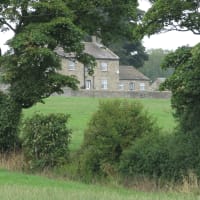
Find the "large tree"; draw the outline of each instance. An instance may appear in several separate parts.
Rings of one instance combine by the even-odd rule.
[[[128,65],[133,66],[137,68],[139,68],[143,66],[145,61],[148,60],[148,55],[146,51],[145,53],[145,48],[142,44],[141,41],[133,40],[129,40],[126,38],[121,38],[121,39],[110,44],[109,46],[112,50],[114,52],[120,57],[120,64],[124,65]]]
[[[73,77],[66,77],[57,73],[57,69],[61,68],[60,60],[54,50],[59,46],[63,48],[66,52],[75,52],[78,59],[92,68],[94,65],[94,60],[88,55],[83,53],[83,46],[81,42],[85,35],[98,35],[105,44],[112,40],[117,40],[118,37],[132,37],[132,29],[137,25],[129,20],[137,21],[137,0],[104,0],[100,1],[94,0],[33,0],[23,0],[19,1],[13,0],[1,0],[0,9],[0,30],[5,31],[10,30],[14,32],[14,37],[8,43],[10,50],[5,55],[1,57],[0,62],[4,72],[4,80],[10,84],[10,96],[22,107],[28,108],[39,101],[55,92],[61,92],[61,87],[67,85],[75,89],[78,81]]]

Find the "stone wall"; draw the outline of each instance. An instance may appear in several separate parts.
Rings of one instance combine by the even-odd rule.
[[[159,92],[161,91],[106,91],[88,90],[82,90],[74,91],[70,89],[66,88],[64,88],[64,96],[73,96],[82,97],[107,98],[156,98],[167,99],[171,98],[171,92],[167,91]]]

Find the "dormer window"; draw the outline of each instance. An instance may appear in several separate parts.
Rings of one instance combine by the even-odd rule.
[[[102,72],[103,71],[108,71],[108,64],[106,62],[102,62],[100,66]]]
[[[75,70],[75,62],[70,60],[68,62],[68,70]]]

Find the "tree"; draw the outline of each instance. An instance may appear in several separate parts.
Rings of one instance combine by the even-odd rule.
[[[163,88],[166,88],[172,91],[172,106],[175,111],[175,115],[179,121],[182,132],[187,133],[193,134],[199,137],[200,126],[198,120],[200,116],[200,104],[199,100],[200,95],[199,84],[200,70],[199,66],[200,66],[199,60],[200,56],[200,43],[194,47],[182,47],[178,49],[174,52],[169,54],[164,61],[163,66],[165,69],[173,67],[174,71],[173,75],[164,83]],[[140,36],[144,37],[144,34],[150,35],[158,32],[175,30],[180,31],[191,31],[195,34],[200,35],[200,4],[198,0],[189,1],[173,0],[152,0],[151,2],[153,3],[151,8],[145,15],[142,22],[139,26],[137,30]]]
[[[103,1],[89,0],[82,1],[78,0],[67,1],[69,0],[51,0],[51,2],[44,0],[34,1],[36,0],[26,0],[20,1],[10,0],[1,2],[0,9],[0,27],[1,31],[11,30],[16,34],[8,43],[11,49],[1,59],[1,65],[4,69],[4,81],[10,84],[10,93],[13,99],[22,107],[27,108],[39,101],[55,92],[62,92],[61,87],[67,85],[75,89],[78,81],[73,77],[68,77],[58,74],[57,71],[61,66],[59,58],[54,51],[58,46],[62,47],[66,52],[75,52],[78,60],[86,64],[92,69],[95,63],[92,57],[83,53],[83,46],[81,42],[86,34],[90,35],[95,34],[102,38],[103,43],[107,43],[111,40],[115,40],[121,36],[132,38],[132,30],[136,23],[130,23],[129,20],[134,20],[138,17],[136,13],[137,1],[135,0],[122,1],[116,0],[105,0]],[[124,23],[123,19],[126,19],[126,23]]]
[[[123,39],[116,41],[118,42],[114,42],[108,46],[120,57],[120,64],[125,65],[130,65],[135,67],[138,68],[143,66],[145,61],[148,59],[148,56],[146,52],[145,53],[145,48],[140,41],[135,41],[133,40],[131,41],[125,38],[124,39],[122,38]]]
[[[199,44],[192,48],[190,47],[182,47],[178,49],[174,52],[169,54],[166,58],[165,62],[163,63],[163,67],[166,68],[173,66],[175,70],[172,76],[167,79],[162,88],[166,88],[172,91],[172,100],[171,98],[172,106],[175,111],[175,115],[179,120],[182,128],[185,133],[191,133],[199,135],[200,126],[199,122],[200,112],[200,71],[200,63],[199,59],[200,55],[200,44]]]
[[[150,49],[152,50],[148,50],[147,53],[149,55],[149,59],[145,62],[143,67],[139,69],[139,70],[152,80],[154,80],[159,77],[167,77],[171,75],[173,71],[173,69],[172,68],[168,69],[165,70],[161,68],[161,65],[165,58],[168,53],[170,53],[170,51],[161,49]]]
[[[152,6],[149,10],[144,16],[142,23],[138,28],[137,31],[142,38],[145,34],[150,35],[154,34],[155,33],[164,32],[173,30],[182,31],[191,31],[195,34],[200,34],[200,16],[199,9],[200,5],[199,0],[188,1],[176,0],[150,0],[151,3],[152,1]]]

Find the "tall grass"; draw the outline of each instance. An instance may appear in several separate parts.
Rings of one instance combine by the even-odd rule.
[[[4,170],[0,170],[0,199],[5,200],[40,200],[66,200],[70,199],[77,200],[138,200],[190,200],[194,200],[198,199],[198,196],[194,194],[163,193],[156,193],[154,192],[148,193],[129,190],[118,187],[108,187],[96,185],[88,185],[75,182],[67,182],[59,180],[53,180],[42,177],[36,176],[25,175],[17,173],[10,173]]]
[[[20,152],[12,152],[8,154],[0,154],[0,168],[2,168],[14,171],[22,171],[22,170],[24,166],[24,157],[22,153]]]

